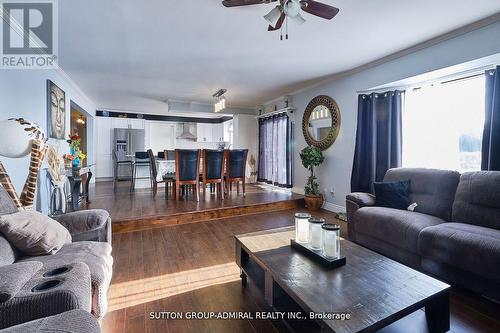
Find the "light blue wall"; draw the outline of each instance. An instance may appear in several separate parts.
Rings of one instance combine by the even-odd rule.
[[[457,37],[386,63],[301,92],[292,96],[293,106],[298,109],[295,113],[294,188],[303,189],[306,180],[307,172],[301,163],[298,153],[306,144],[301,131],[301,123],[304,110],[311,99],[318,95],[324,94],[330,96],[336,100],[341,111],[341,128],[339,136],[334,145],[324,152],[326,157],[325,162],[318,171],[318,176],[322,189],[326,189],[326,202],[333,209],[345,206],[345,195],[350,192],[350,181],[354,152],[357,121],[357,91],[362,90],[411,77],[432,71],[500,53],[500,22],[493,24]],[[334,189],[334,196],[329,195],[332,188]]]
[[[94,104],[79,89],[75,84],[59,71],[53,70],[0,70],[0,120],[16,117],[21,117],[35,122],[41,126],[44,130],[47,130],[47,112],[46,81],[48,78],[65,91],[66,95],[66,128],[68,135],[70,130],[70,101],[72,100],[94,117],[96,108]],[[17,159],[12,159],[1,157],[1,160],[8,172],[12,180],[17,191],[21,191],[28,173],[29,159],[29,155],[28,157]],[[89,162],[93,163],[94,159],[93,120],[94,119],[90,118],[88,132]],[[64,140],[57,140],[51,139],[50,143],[56,145],[61,153],[68,151],[67,144]],[[42,207],[37,208],[45,208],[46,204],[44,195],[41,199]],[[40,189],[43,195],[44,189]]]

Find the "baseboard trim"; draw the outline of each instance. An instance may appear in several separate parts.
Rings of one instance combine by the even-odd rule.
[[[342,206],[328,202],[324,202],[323,206],[322,208],[329,211],[337,213],[342,212],[340,213],[344,213],[346,212],[346,208],[343,206]]]

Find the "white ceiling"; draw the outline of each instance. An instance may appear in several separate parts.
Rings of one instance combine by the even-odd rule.
[[[227,99],[230,106],[253,107],[322,79],[327,76],[357,67],[499,12],[500,0],[426,0],[412,1],[390,0],[321,0],[341,9],[337,17],[328,21],[304,13],[307,22],[300,26],[289,23],[289,41],[280,41],[278,32],[267,32],[267,25],[262,16],[273,8],[273,4],[233,8],[222,7],[221,0],[73,0],[59,2],[59,64],[99,107],[144,112],[166,112],[164,100],[171,99],[210,102],[212,94],[219,88],[228,88]]]

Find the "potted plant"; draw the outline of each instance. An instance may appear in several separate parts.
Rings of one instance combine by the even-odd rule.
[[[324,157],[321,150],[318,147],[308,146],[303,149],[300,153],[300,157],[302,161],[303,166],[310,171],[310,175],[308,178],[307,183],[305,187],[305,199],[306,205],[309,210],[317,210],[322,207],[323,203],[323,196],[321,193],[319,184],[315,175],[314,174],[314,167],[320,166],[324,162]]]

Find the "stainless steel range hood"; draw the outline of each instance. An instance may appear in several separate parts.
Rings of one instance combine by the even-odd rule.
[[[177,135],[177,139],[181,139],[197,141],[197,136],[189,131],[190,125],[185,123],[182,123],[182,132],[178,137]]]

